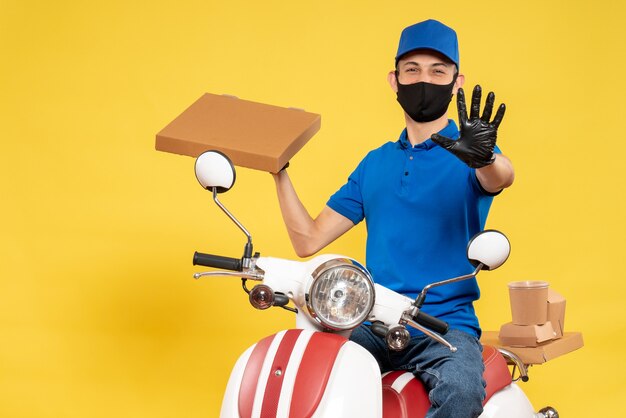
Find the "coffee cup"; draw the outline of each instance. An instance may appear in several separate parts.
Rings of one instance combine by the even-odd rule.
[[[518,325],[542,325],[547,321],[548,301],[548,291],[549,283],[542,281],[517,281],[508,284],[511,307],[512,319],[513,324]]]

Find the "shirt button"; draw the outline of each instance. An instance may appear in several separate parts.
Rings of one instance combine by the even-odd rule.
[[[412,160],[413,160],[413,156],[410,156],[409,159]]]

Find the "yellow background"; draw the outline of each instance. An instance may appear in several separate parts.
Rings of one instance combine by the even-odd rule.
[[[551,403],[566,417],[623,415],[625,322],[624,293],[624,142],[624,7],[618,1],[424,2],[408,1],[201,1],[151,2],[25,1],[0,1],[0,197],[0,417],[217,417],[229,370],[243,349],[263,336],[292,324],[287,311],[257,312],[249,306],[237,279],[192,280],[191,256],[194,250],[240,256],[245,238],[221,213],[194,179],[192,158],[154,151],[154,135],[204,92],[232,94],[244,99],[300,108],[322,114],[322,129],[291,162],[290,174],[307,208],[316,214],[368,150],[398,137],[403,117],[385,78],[391,67],[401,28],[432,16],[456,28],[461,42],[461,71],[466,74],[468,91],[478,82],[509,108],[500,130],[499,145],[515,163],[517,178],[514,186],[496,199],[487,226],[506,231],[514,248],[508,263],[500,271],[481,275],[483,297],[477,305],[484,329],[495,329],[510,320],[506,282],[515,280],[544,279],[568,299],[566,329],[584,332],[585,348],[532,369],[530,382],[522,386],[537,409]],[[235,189],[221,199],[253,233],[256,249],[267,255],[294,258],[278,209],[270,175],[240,168]],[[361,225],[327,249],[363,259],[365,228]]]

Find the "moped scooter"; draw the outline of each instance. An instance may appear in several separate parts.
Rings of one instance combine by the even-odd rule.
[[[315,257],[307,261],[296,261],[262,256],[254,252],[251,234],[218,199],[218,195],[230,189],[235,181],[235,167],[227,156],[217,151],[207,151],[198,157],[195,164],[196,176],[202,187],[212,192],[214,202],[243,232],[247,238],[242,258],[236,258],[195,252],[192,264],[216,268],[221,270],[197,273],[193,277],[224,276],[239,278],[252,306],[258,309],[280,307],[294,312],[296,317],[295,329],[284,330],[260,340],[244,352],[235,364],[226,388],[220,416],[224,418],[279,417],[348,417],[395,418],[424,416],[429,407],[429,400],[423,385],[412,373],[396,371],[381,375],[377,362],[367,350],[348,339],[352,330],[364,322],[369,321],[375,333],[384,338],[390,349],[400,351],[406,347],[411,337],[406,326],[413,327],[454,351],[455,347],[445,340],[448,324],[421,311],[429,289],[474,277],[482,270],[494,270],[506,261],[510,252],[509,240],[496,230],[486,230],[473,237],[467,246],[467,258],[475,268],[472,273],[428,285],[413,300],[376,283],[366,268],[355,260],[345,256],[328,254]],[[541,418],[558,417],[556,410],[548,406],[537,413],[515,380],[528,380],[526,367],[513,353],[485,346],[483,354],[485,365],[486,397],[481,418]],[[507,364],[514,364],[519,371],[519,379],[514,379]],[[256,283],[252,288],[248,288],[248,280]]]

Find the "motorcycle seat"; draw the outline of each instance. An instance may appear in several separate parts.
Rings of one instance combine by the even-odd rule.
[[[424,417],[430,406],[428,394],[422,382],[411,373],[404,371],[394,371],[384,374],[382,379],[383,393],[383,418]],[[483,405],[489,400],[492,395],[507,386],[513,381],[505,359],[494,346],[483,346],[483,359],[485,366],[483,377],[486,382],[486,396]]]

